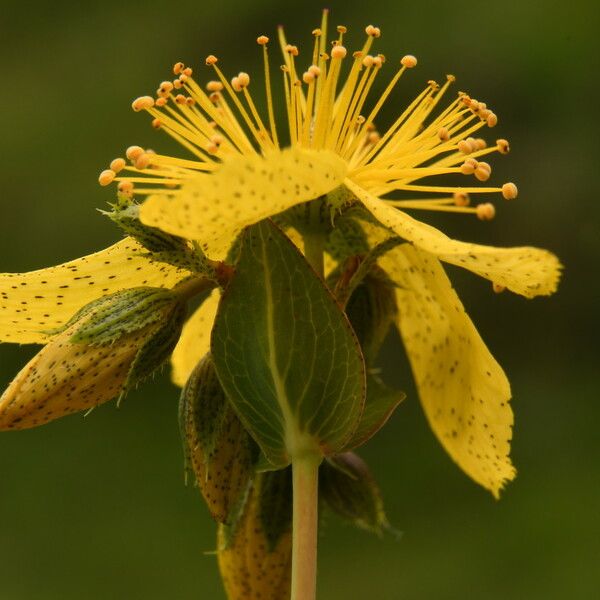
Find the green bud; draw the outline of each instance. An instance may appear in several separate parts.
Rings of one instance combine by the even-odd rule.
[[[186,460],[194,472],[196,481],[212,515],[219,523],[233,523],[243,508],[258,456],[258,447],[246,431],[231,406],[218,379],[211,356],[207,354],[192,372],[181,394],[179,416]]]
[[[349,452],[328,458],[322,464],[319,474],[320,497],[332,511],[361,528],[379,535],[390,526],[384,512],[380,491],[366,463],[356,454]]]

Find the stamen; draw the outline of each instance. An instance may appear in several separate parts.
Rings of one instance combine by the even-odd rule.
[[[98,180],[101,186],[106,186],[113,182],[114,178],[115,178],[116,174],[113,170],[109,169],[107,170],[103,170],[100,174]]]
[[[493,219],[495,215],[495,207],[490,203],[483,203],[476,206],[476,214],[479,219],[483,221],[488,221]]]
[[[502,186],[502,193],[503,197],[507,200],[511,200],[515,199],[518,195],[518,188],[514,183],[510,182],[506,183]]]

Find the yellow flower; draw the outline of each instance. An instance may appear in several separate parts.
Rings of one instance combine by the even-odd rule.
[[[363,206],[380,225],[363,224],[373,243],[392,234],[409,242],[386,254],[379,262],[398,285],[398,326],[406,346],[422,402],[432,428],[452,458],[476,481],[496,494],[515,474],[508,455],[512,421],[509,384],[464,311],[439,261],[455,264],[490,280],[497,290],[506,288],[529,298],[555,292],[561,265],[552,253],[532,247],[496,248],[452,240],[440,231],[408,215],[402,208],[472,214],[484,221],[494,217],[494,206],[488,202],[470,206],[470,194],[495,194],[511,201],[518,195],[514,183],[483,187],[474,184],[450,185],[444,182],[450,177],[472,177],[483,183],[491,177],[491,166],[481,158],[495,152],[506,155],[510,145],[503,138],[490,145],[475,135],[480,129],[497,125],[497,116],[484,104],[461,92],[443,108],[441,102],[455,78],[449,75],[441,86],[431,81],[383,134],[376,131],[375,120],[401,78],[418,63],[414,56],[405,55],[379,97],[372,99],[374,84],[391,61],[371,50],[381,31],[368,25],[363,46],[351,55],[344,44],[346,28],[339,25],[334,41],[327,42],[327,11],[320,28],[313,31],[314,47],[303,55],[279,30],[286,122],[277,124],[267,36],[256,39],[263,53],[266,110],[261,112],[252,97],[250,76],[245,72],[227,80],[212,54],[205,63],[215,76],[203,89],[193,78],[192,69],[179,62],[173,66],[174,79],[160,83],[155,96],[144,96],[133,101],[133,110],[148,112],[154,126],[179,142],[188,151],[188,158],[171,157],[132,145],[98,177],[102,186],[117,182],[120,195],[144,201],[140,208],[141,223],[197,243],[211,260],[223,260],[242,228],[307,201],[326,196],[337,206],[350,202]],[[107,273],[116,273],[115,264],[103,266],[103,253],[73,263],[84,275],[91,271],[92,282],[69,277],[70,290],[60,294],[62,277],[73,270],[67,265],[52,270],[17,276],[1,276],[0,339],[17,342],[45,342],[42,330],[65,322],[75,310],[99,295],[139,284],[173,286],[183,276],[177,269],[143,259],[131,241],[109,250],[123,262],[133,250],[142,270],[136,271],[128,264],[122,281],[107,281]],[[173,357],[174,381],[181,386],[209,346],[209,335],[219,297],[215,290],[187,323]],[[442,175],[444,183],[432,185],[427,178]],[[26,304],[22,314],[16,308],[21,297]]]

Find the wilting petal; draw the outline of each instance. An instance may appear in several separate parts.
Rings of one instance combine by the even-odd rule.
[[[141,220],[145,224],[188,239],[198,240],[211,258],[222,259],[233,240],[244,227],[281,212],[297,204],[314,199],[329,192],[341,184],[346,172],[346,163],[333,153],[325,150],[317,151],[292,148],[264,156],[237,156],[225,161],[219,169],[210,174],[199,174],[184,185],[174,198],[158,195],[149,198],[141,208]]]
[[[210,336],[220,297],[220,289],[214,289],[211,293],[197,309],[184,326],[182,334],[172,356],[172,380],[178,386],[183,387],[192,371],[198,363],[210,349]]]
[[[489,490],[497,497],[504,484],[516,475],[509,456],[513,417],[509,402],[511,396],[509,383],[504,373],[487,348],[467,314],[438,260],[432,255],[406,244],[387,253],[379,263],[398,285],[397,296],[399,312],[398,324],[414,374],[423,407],[432,428],[448,453],[469,476]]]
[[[188,273],[166,264],[150,261],[146,255],[146,250],[131,238],[127,238],[102,251],[53,267],[25,273],[0,273],[0,342],[22,343],[45,343],[48,338],[47,332],[64,324],[81,308],[93,300],[120,290],[138,286],[171,287]]]
[[[493,282],[529,298],[541,295],[550,295],[556,290],[560,274],[561,265],[556,256],[546,250],[530,247],[499,248],[457,241],[453,240],[435,228],[419,221],[366,191],[347,179],[345,184],[360,200],[379,222],[419,248],[435,255],[441,260],[467,269]]]

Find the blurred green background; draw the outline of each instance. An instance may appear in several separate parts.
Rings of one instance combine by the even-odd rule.
[[[404,534],[379,540],[326,516],[320,541],[319,586],[322,600],[597,598],[600,557],[600,515],[598,364],[600,208],[591,177],[597,165],[598,13],[595,1],[470,3],[377,1],[327,2],[333,10],[332,22],[349,26],[351,48],[362,42],[362,28],[372,22],[384,30],[378,48],[394,61],[408,51],[418,56],[420,66],[407,77],[383,121],[405,104],[427,79],[457,74],[458,87],[489,103],[501,118],[492,135],[510,138],[512,155],[495,159],[495,181],[515,180],[520,189],[518,202],[501,205],[497,219],[488,225],[451,215],[433,221],[460,238],[500,245],[533,244],[553,249],[567,265],[563,284],[555,297],[530,301],[508,294],[494,295],[488,283],[454,269],[450,273],[475,323],[512,381],[516,419],[512,454],[520,474],[498,503],[464,476],[450,461],[428,429],[397,340],[391,339],[383,360],[386,376],[406,389],[410,397],[380,436],[363,449],[384,491],[390,521]],[[131,143],[164,149],[171,146],[128,106],[135,96],[152,92],[178,59],[202,71],[204,56],[216,52],[228,74],[259,71],[258,33],[274,34],[276,24],[286,23],[289,39],[306,47],[323,2],[284,3],[271,0],[167,3],[155,0],[85,3],[2,0],[0,20],[1,125],[0,166],[0,271],[32,270],[88,253],[114,242],[119,233],[94,211],[113,196],[95,183],[98,172]],[[176,415],[177,391],[164,375],[129,396],[119,409],[107,404],[84,420],[79,414],[35,430],[0,434],[0,600],[223,599],[214,556],[214,526],[194,487],[184,488]],[[36,348],[0,346],[0,387],[4,387]]]

